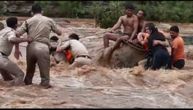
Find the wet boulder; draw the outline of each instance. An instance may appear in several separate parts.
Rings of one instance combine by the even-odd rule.
[[[130,43],[126,44],[125,44],[121,47],[115,50],[112,54],[111,56],[111,53],[112,47],[109,47],[107,48],[103,51],[102,52],[99,58],[98,59],[98,63],[104,66],[117,67],[121,67],[119,68],[126,67],[131,67],[129,68],[136,66],[138,62],[144,59],[145,57],[145,51],[141,46]]]

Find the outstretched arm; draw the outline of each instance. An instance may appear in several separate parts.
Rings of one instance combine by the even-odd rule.
[[[32,40],[32,38],[31,37],[23,38],[13,37],[9,39],[9,41],[15,44],[18,44],[22,42],[31,42]]]
[[[26,32],[27,28],[27,23],[26,25],[27,21],[24,21],[26,22],[22,22],[24,23],[15,31],[16,37],[20,37],[21,36]]]
[[[22,55],[19,49],[19,44],[15,44],[15,50],[14,55],[17,60],[19,60],[19,56],[23,56]]]
[[[120,17],[116,24],[111,28],[111,32],[113,32],[121,26],[122,22],[122,17]]]
[[[62,31],[58,28],[57,24],[52,20],[51,21],[51,25],[52,23],[51,27],[52,31],[58,35],[61,36],[62,35]]]
[[[162,45],[166,47],[169,46],[169,42],[167,40],[163,41],[159,40],[154,40],[153,43],[154,46],[158,45]]]
[[[19,59],[19,55],[21,55],[21,52],[19,50],[19,43],[24,42],[29,42],[33,39],[27,38],[22,38],[16,37],[16,33],[12,32],[8,33],[9,38],[8,36],[9,43],[10,42],[12,43],[15,44],[15,51],[14,55],[16,59]]]
[[[61,52],[70,46],[70,42],[68,41],[66,42],[62,45],[57,47],[56,52]]]
[[[30,42],[33,40],[30,38],[21,38],[13,37],[9,39],[9,41],[15,44],[15,51],[14,55],[17,60],[19,59],[19,56],[23,56],[22,55],[19,49],[19,43],[24,42]]]

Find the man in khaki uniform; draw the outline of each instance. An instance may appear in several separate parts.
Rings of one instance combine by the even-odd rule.
[[[62,34],[60,30],[56,27],[56,24],[52,19],[42,15],[42,10],[40,6],[41,5],[35,4],[32,7],[32,11],[33,17],[27,19],[17,31],[17,36],[20,36],[26,32],[27,32],[29,38],[30,36],[33,40],[32,42],[28,44],[27,49],[27,72],[24,81],[26,85],[28,85],[32,84],[32,79],[34,75],[36,63],[38,64],[40,72],[41,80],[41,81],[40,85],[46,88],[50,88],[51,87],[50,82],[50,77],[49,73],[50,69],[50,63],[49,48],[50,46],[49,35],[51,32],[52,31],[57,34],[60,35]]]
[[[88,53],[88,51],[84,45],[79,41],[79,36],[75,34],[71,34],[69,37],[70,40],[65,42],[63,45],[59,46],[58,47],[56,51],[57,52],[61,52],[66,49],[70,49],[71,53],[72,51],[72,56],[74,57],[74,61],[73,62],[70,66],[70,68],[79,67],[85,65],[90,65],[91,63],[91,59]]]
[[[30,38],[17,38],[15,34],[15,30],[17,27],[17,18],[13,17],[11,17],[6,20],[7,26],[8,27],[6,27],[0,31],[0,72],[4,80],[7,81],[13,80],[11,84],[13,83],[13,85],[19,85],[23,84],[24,73],[14,62],[10,61],[8,57],[11,53],[12,49],[14,45],[22,42],[29,42],[31,41]]]

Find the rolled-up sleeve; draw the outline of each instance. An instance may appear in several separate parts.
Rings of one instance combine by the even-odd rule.
[[[24,23],[16,30],[16,35],[19,36],[23,35],[26,31],[27,30],[26,26],[26,22],[22,22]]]
[[[67,41],[62,45],[59,47],[64,50],[65,49],[69,47],[70,46],[70,42],[68,41]]]
[[[7,35],[8,37],[9,42],[11,39],[16,37],[15,33],[14,32],[9,32]]]
[[[51,23],[51,29],[54,33],[58,33],[56,32],[60,31],[57,26],[56,22],[51,19],[50,21]]]

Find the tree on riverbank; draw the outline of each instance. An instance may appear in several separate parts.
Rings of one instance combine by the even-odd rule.
[[[124,13],[124,4],[127,3],[131,3],[135,5],[136,9],[136,10],[141,9],[145,10],[146,14],[146,19],[152,21],[172,22],[176,22],[187,23],[193,22],[193,10],[191,10],[193,6],[193,1],[34,1],[41,4],[44,10],[44,14],[51,17],[57,17],[78,18],[95,18],[97,26],[98,25],[104,28],[112,27],[120,16]],[[17,1],[6,1],[1,1],[0,8],[0,14],[3,15],[11,15],[15,14],[19,15],[18,12],[19,9],[23,11],[21,7],[25,8],[25,5],[18,5]],[[19,2],[30,5],[29,4],[29,2],[24,3],[24,1],[18,1]],[[10,3],[14,3],[17,5],[10,5]],[[1,7],[7,7],[7,9],[3,8]],[[33,3],[33,1],[30,1],[30,3]],[[11,13],[10,11],[15,11]]]

